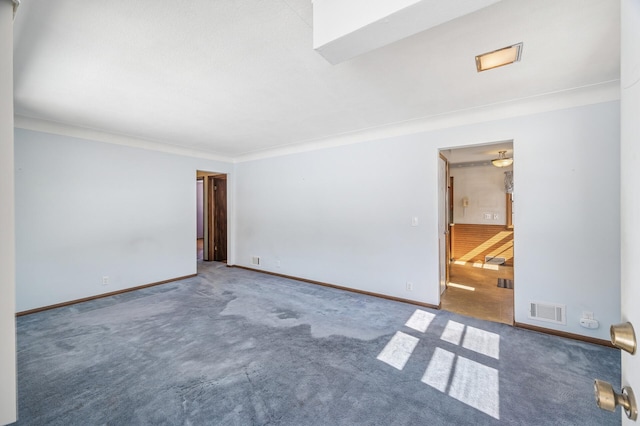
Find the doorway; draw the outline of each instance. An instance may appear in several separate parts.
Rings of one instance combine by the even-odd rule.
[[[481,319],[513,325],[514,318],[514,288],[513,163],[498,168],[491,160],[499,158],[501,150],[507,159],[513,159],[513,141],[507,141],[488,145],[442,150],[440,154],[447,166],[445,175],[440,170],[439,193],[442,200],[439,204],[439,223],[443,224],[439,238],[447,243],[446,256],[441,256],[441,267],[446,273],[441,272],[441,280],[446,281],[441,296],[441,309]]]
[[[202,239],[197,240],[197,249],[198,255],[202,254],[202,260],[207,261],[215,261],[226,262],[228,250],[227,221],[227,175],[213,172],[197,171],[196,179],[197,189],[197,198],[196,202],[198,206],[198,196],[199,186],[202,185]],[[196,218],[199,224],[200,218],[199,213]]]

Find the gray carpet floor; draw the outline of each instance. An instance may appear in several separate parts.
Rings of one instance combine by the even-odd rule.
[[[593,394],[593,378],[601,378],[620,388],[620,354],[616,350],[419,307],[209,263],[201,263],[198,277],[18,318],[19,425],[498,425],[620,425],[620,412],[613,414],[596,409]]]

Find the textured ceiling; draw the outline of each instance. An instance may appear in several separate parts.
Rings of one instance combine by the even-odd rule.
[[[507,0],[333,66],[312,49],[312,0],[136,0],[23,0],[15,22],[15,114],[144,139],[230,157],[400,122],[619,79],[619,1],[608,0]],[[525,43],[521,63],[478,74],[475,69],[474,55],[519,42]]]

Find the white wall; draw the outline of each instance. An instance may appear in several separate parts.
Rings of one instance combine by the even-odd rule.
[[[13,138],[13,12],[12,3],[8,1],[0,1],[0,424],[7,424],[16,421],[16,362],[15,305],[15,272],[14,219],[14,171]]]
[[[513,167],[503,168],[497,168],[491,165],[466,167],[457,167],[453,164],[450,168],[450,175],[454,177],[454,223],[465,224],[506,225],[506,194],[504,182],[505,172]],[[462,200],[465,196],[468,200],[468,207],[463,207]],[[490,214],[490,219],[485,219],[485,214]]]
[[[196,168],[231,173],[233,168],[231,164],[180,156],[117,145],[21,129],[15,129],[17,310],[21,311],[192,274],[196,273]],[[102,286],[103,276],[109,276],[109,285]],[[234,201],[230,200],[230,212]]]
[[[609,326],[619,318],[620,266],[620,153],[619,102],[539,115],[545,120],[521,135],[513,147],[518,156],[514,172],[515,280],[521,291],[515,291],[516,321],[536,323],[526,319],[528,301],[567,303],[567,331],[609,340]],[[591,332],[576,325],[583,310],[593,312],[601,325],[598,330]]]
[[[236,264],[251,267],[250,256],[262,256],[262,269],[300,277],[438,305],[437,172],[438,149],[513,139],[518,156],[514,179],[517,185],[515,250],[517,254],[515,285],[515,309],[516,321],[594,337],[608,339],[607,325],[619,318],[619,111],[618,101],[447,129],[237,164],[236,207],[237,211]],[[530,301],[563,303],[567,305],[568,326],[556,326],[526,318]],[[591,310],[604,326],[594,332],[581,328],[577,322],[583,310]],[[418,216],[419,226],[411,227],[411,216]],[[406,281],[413,281],[413,292],[406,291]]]
[[[236,264],[250,266],[250,256],[261,256],[264,269],[364,290],[437,303],[438,289],[430,284],[438,282],[436,203],[438,186],[422,184],[437,179],[437,151],[416,137],[394,145],[386,141],[357,144],[307,153],[237,164],[236,168],[238,179],[236,188],[237,224],[237,241]],[[414,292],[405,293],[406,281],[414,282]],[[419,217],[420,226],[411,227],[411,216]]]

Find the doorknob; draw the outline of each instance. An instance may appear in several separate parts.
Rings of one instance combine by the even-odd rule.
[[[625,323],[618,324],[610,326],[611,343],[616,347],[626,351],[633,355],[636,352],[637,344],[636,338],[633,326],[629,321]]]
[[[635,421],[637,418],[638,412],[633,390],[629,387],[624,387],[620,394],[616,393],[610,383],[596,379],[594,383],[594,389],[597,406],[604,410],[614,412],[618,405],[622,406],[628,418]]]

